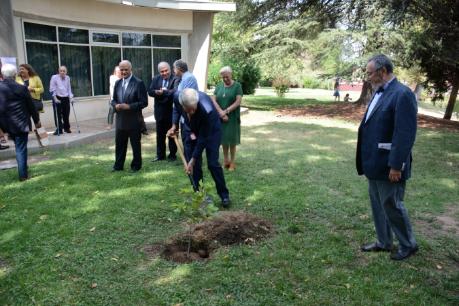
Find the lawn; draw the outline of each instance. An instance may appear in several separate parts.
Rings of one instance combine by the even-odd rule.
[[[242,139],[235,172],[225,172],[233,203],[231,210],[241,210],[263,217],[274,224],[276,232],[274,236],[251,245],[242,245],[218,250],[210,261],[187,264],[176,264],[160,258],[151,258],[141,251],[144,246],[164,241],[173,234],[184,230],[184,219],[173,212],[172,204],[183,200],[179,190],[190,185],[180,163],[149,163],[154,156],[154,134],[143,140],[144,167],[140,173],[110,173],[114,157],[114,142],[109,140],[78,148],[47,153],[51,160],[30,166],[33,179],[24,183],[16,182],[16,169],[0,171],[0,304],[13,305],[267,305],[457,305],[459,301],[459,243],[457,234],[443,227],[437,216],[447,216],[458,221],[459,177],[459,133],[420,129],[415,147],[413,178],[407,186],[406,203],[420,247],[420,253],[404,262],[393,262],[384,254],[361,254],[359,244],[374,240],[374,235],[365,179],[356,175],[354,168],[356,124],[333,119],[321,119],[277,117],[270,111],[251,111],[243,117]],[[246,98],[244,104],[272,110],[279,101],[274,98],[268,100],[254,96]],[[323,103],[317,100],[292,99],[282,101],[284,105]],[[204,178],[211,180],[207,170]]]

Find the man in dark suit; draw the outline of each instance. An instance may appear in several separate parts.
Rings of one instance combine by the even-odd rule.
[[[203,177],[202,168],[202,151],[206,150],[207,163],[208,167],[216,186],[217,192],[221,199],[222,206],[226,208],[230,205],[229,191],[227,189],[222,168],[219,162],[219,149],[221,138],[221,130],[220,117],[214,106],[212,101],[208,95],[191,88],[187,88],[180,92],[178,100],[179,100],[181,115],[190,130],[184,145],[185,152],[187,163],[186,172],[193,175],[194,186],[198,186]],[[173,130],[169,130],[168,136],[176,135]]]
[[[142,109],[148,105],[148,100],[147,91],[143,81],[135,77],[132,73],[132,65],[128,60],[122,60],[119,65],[122,78],[115,83],[113,98],[111,103],[115,110],[116,114],[116,152],[115,163],[113,167],[113,171],[119,171],[123,170],[127,149],[128,140],[130,140],[133,153],[133,159],[131,163],[131,170],[134,172],[140,171],[142,165],[141,146]]]
[[[376,55],[369,60],[366,69],[368,80],[376,91],[370,103],[359,128],[356,159],[357,171],[359,175],[365,175],[369,182],[369,193],[376,233],[378,241],[361,246],[361,251],[366,252],[392,251],[392,231],[399,241],[398,250],[389,257],[394,260],[403,260],[416,253],[418,248],[406,210],[403,203],[406,181],[410,178],[412,157],[411,153],[415,140],[417,125],[417,106],[415,97],[409,88],[400,83],[393,75],[393,65],[389,58],[384,55]]]
[[[154,98],[154,114],[156,122],[156,136],[157,154],[153,162],[164,160],[166,159],[166,138],[167,131],[171,128],[172,124],[173,101],[174,93],[178,84],[179,79],[172,77],[170,65],[166,62],[159,62],[158,67],[159,75],[154,77],[149,87],[148,92],[149,95]],[[170,161],[175,161],[177,149],[176,145],[173,139],[169,137],[169,155],[167,158]]]
[[[8,133],[10,138],[12,138],[15,144],[16,158],[18,166],[19,180],[24,181],[28,179],[27,150],[28,134],[31,128],[30,116],[32,117],[36,128],[40,128],[41,124],[39,119],[39,115],[34,105],[30,94],[26,86],[21,85],[15,82],[17,71],[15,66],[10,64],[4,64],[1,69],[4,81],[0,82],[0,126],[4,131]]]

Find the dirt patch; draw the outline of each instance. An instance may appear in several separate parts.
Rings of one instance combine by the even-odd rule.
[[[421,220],[416,221],[417,226],[422,234],[429,238],[434,239],[444,236],[452,236],[459,240],[459,221],[457,217],[456,217],[459,211],[459,204],[453,204],[448,206],[442,214],[437,216],[429,215],[424,216]]]
[[[366,107],[352,103],[332,103],[325,105],[313,105],[302,107],[284,108],[279,110],[278,113],[282,115],[299,116],[326,117],[329,118],[337,118],[357,122],[361,121],[365,113]],[[459,122],[437,118],[422,114],[418,114],[418,127],[437,129],[443,129],[453,131],[459,131]]]
[[[155,256],[159,255],[165,259],[180,263],[186,263],[198,260],[204,260],[210,258],[213,251],[223,246],[245,243],[247,244],[254,243],[270,235],[273,231],[273,227],[271,223],[256,216],[243,212],[223,212],[215,217],[207,221],[193,225],[190,232],[184,232],[173,237],[164,244],[159,244],[143,247],[145,253],[151,256]],[[188,255],[189,240],[190,242],[190,254]]]

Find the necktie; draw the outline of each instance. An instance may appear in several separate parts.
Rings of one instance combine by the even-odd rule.
[[[162,87],[165,88],[167,88],[168,84],[167,80],[165,79],[163,79],[163,83]]]

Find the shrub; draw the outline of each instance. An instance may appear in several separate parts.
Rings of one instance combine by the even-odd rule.
[[[260,69],[258,67],[255,62],[249,59],[227,59],[223,62],[218,60],[214,61],[209,65],[207,85],[209,88],[216,85],[221,82],[219,71],[223,66],[230,66],[233,71],[233,79],[241,83],[242,89],[244,94],[253,94],[256,88],[261,77]]]
[[[329,89],[329,81],[327,80],[317,79],[317,78],[306,76],[303,80],[303,86],[304,88],[317,89],[317,88],[324,89]]]
[[[288,92],[290,84],[290,81],[285,77],[278,77],[273,80],[272,85],[274,88],[278,97],[284,97],[286,92]]]

